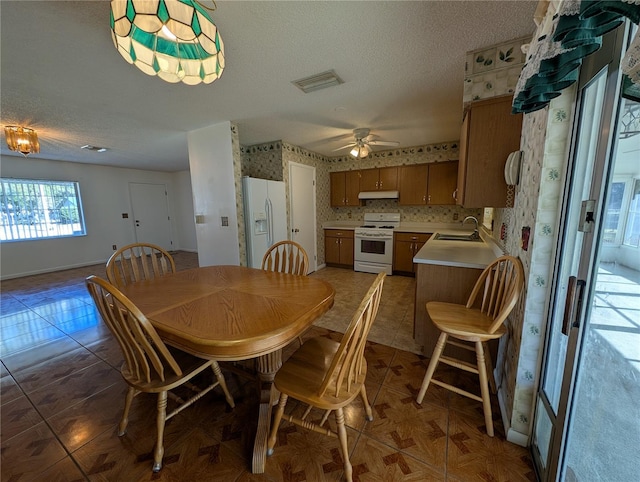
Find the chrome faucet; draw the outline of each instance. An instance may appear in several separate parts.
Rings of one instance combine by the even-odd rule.
[[[476,217],[472,216],[466,216],[462,222],[463,226],[468,220],[473,220],[475,224],[475,228],[473,232],[470,236],[471,239],[479,239],[478,220]]]

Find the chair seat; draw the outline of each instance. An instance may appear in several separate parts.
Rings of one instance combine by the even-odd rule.
[[[307,404],[326,410],[334,410],[350,403],[359,394],[366,377],[366,362],[363,358],[364,367],[363,372],[351,385],[350,391],[346,390],[345,382],[338,398],[333,391],[325,393],[321,398],[318,394],[319,389],[330,366],[334,356],[340,347],[340,343],[324,337],[316,337],[305,341],[303,345],[295,351],[279,370],[275,376],[274,385],[281,392],[287,394],[295,394],[295,398]]]
[[[455,337],[469,341],[485,341],[499,338],[507,331],[503,324],[494,333],[489,333],[489,328],[494,321],[493,318],[483,313],[478,309],[472,308],[468,308],[464,305],[451,303],[439,302],[427,302],[426,307],[427,311],[433,323],[439,330]]]

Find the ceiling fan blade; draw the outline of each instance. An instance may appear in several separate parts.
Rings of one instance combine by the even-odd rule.
[[[394,141],[385,141],[373,140],[368,142],[368,144],[375,146],[398,146],[400,142]]]
[[[333,150],[333,151],[337,151],[357,145],[355,142],[351,142],[353,143],[350,143],[341,147],[334,149]]]

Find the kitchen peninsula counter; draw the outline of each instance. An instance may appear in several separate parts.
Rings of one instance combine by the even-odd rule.
[[[432,237],[415,256],[413,262],[419,264],[426,264],[467,268],[474,268],[483,269],[494,260],[503,254],[502,250],[493,242],[485,238],[480,242],[436,240]],[[460,231],[442,230],[438,233],[447,234],[460,234]]]
[[[483,269],[503,253],[502,249],[483,235],[481,242],[436,240],[433,236],[412,259],[416,265],[416,285],[414,323],[414,339],[423,347],[422,351],[425,356],[431,356],[440,332],[433,324],[426,311],[426,302],[437,301],[465,304],[475,284]],[[447,347],[449,353],[475,363],[475,359],[470,359],[468,351],[455,347]],[[495,343],[489,350],[495,359],[497,347]],[[460,231],[440,230],[444,234],[460,234]]]

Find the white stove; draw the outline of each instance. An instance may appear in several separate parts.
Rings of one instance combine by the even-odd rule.
[[[393,249],[393,232],[400,224],[400,213],[366,213],[364,216],[364,222],[362,226],[355,228],[354,233],[354,267],[355,271],[375,273],[384,272],[388,275],[392,275]]]

